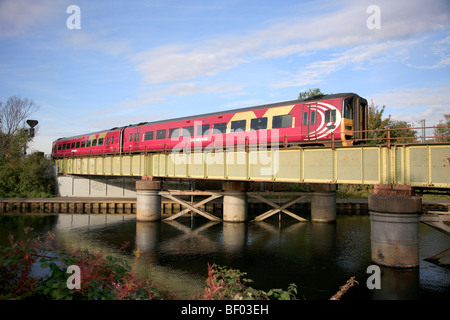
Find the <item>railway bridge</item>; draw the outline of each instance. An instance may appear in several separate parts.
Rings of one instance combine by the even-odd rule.
[[[418,243],[417,234],[418,222],[429,223],[450,235],[450,228],[442,222],[450,217],[449,212],[439,212],[432,214],[422,214],[421,198],[414,194],[418,191],[450,189],[450,143],[436,144],[423,144],[375,146],[360,146],[329,148],[303,148],[291,149],[285,148],[205,151],[132,154],[111,154],[67,157],[55,160],[59,176],[136,177],[137,221],[157,221],[161,219],[161,197],[168,198],[183,205],[186,209],[166,219],[172,220],[189,212],[194,212],[212,221],[235,222],[247,221],[247,198],[252,197],[271,205],[272,209],[256,217],[254,221],[261,221],[277,213],[284,213],[300,221],[307,221],[287,208],[307,198],[311,198],[311,222],[333,222],[336,218],[336,184],[375,185],[374,194],[369,197],[369,206],[371,223],[372,255],[373,261],[382,265],[398,267],[414,267],[418,265]],[[288,193],[294,198],[281,205],[271,202],[264,192],[247,192],[248,182],[298,183],[310,184],[311,193]],[[161,181],[167,179],[211,180],[222,181],[222,188],[218,191],[198,191],[162,190]],[[223,218],[216,216],[201,209],[202,204],[223,197]],[[201,195],[207,198],[195,204],[180,199],[179,195]]]

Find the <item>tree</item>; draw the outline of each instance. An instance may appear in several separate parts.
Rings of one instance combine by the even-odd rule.
[[[316,88],[312,89],[308,89],[308,91],[304,91],[299,93],[298,99],[303,99],[318,95],[324,95],[324,93],[322,93],[320,88]]]
[[[8,99],[4,104],[0,100],[0,159],[4,159],[8,157],[16,158],[23,154],[21,151],[25,147],[27,142],[29,142],[30,138],[27,133],[25,127],[25,122],[28,117],[39,109],[39,107],[34,101],[27,98],[23,99],[14,95]]]
[[[438,124],[439,128],[435,128],[434,131],[434,136],[437,136],[436,141],[439,142],[450,142],[450,114],[444,114],[444,119],[439,122]]]
[[[379,110],[379,106],[375,106],[373,100],[368,108],[368,130],[378,130],[376,131],[368,131],[368,138],[370,139],[367,144],[380,144],[385,142],[387,137],[388,128],[390,132],[391,143],[406,143],[415,142],[416,132],[412,129],[410,124],[405,121],[400,121],[392,119],[390,114],[387,118],[383,118],[383,114],[385,110],[384,104]],[[395,139],[397,138],[403,138],[401,139]]]

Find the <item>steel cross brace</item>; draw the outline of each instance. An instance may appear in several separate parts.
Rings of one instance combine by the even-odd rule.
[[[160,195],[170,199],[178,203],[187,208],[174,215],[164,219],[170,221],[175,219],[185,214],[190,211],[193,211],[199,214],[212,221],[221,221],[221,219],[215,216],[210,214],[203,210],[198,207],[206,203],[224,195],[217,193],[213,194],[209,197],[193,205],[193,206],[188,203],[187,202],[175,197],[169,192],[160,192]]]
[[[304,222],[309,221],[297,215],[286,209],[288,207],[306,198],[308,196],[302,195],[289,201],[281,206],[278,205],[267,199],[262,197],[258,194],[250,193],[248,193],[248,195],[268,204],[274,208],[256,217],[253,221],[261,221],[281,211],[290,216],[302,222]]]

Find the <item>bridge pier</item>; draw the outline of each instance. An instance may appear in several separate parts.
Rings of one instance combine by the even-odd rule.
[[[336,185],[332,184],[311,184],[310,187],[314,191],[311,200],[311,222],[336,222]]]
[[[161,181],[152,181],[142,180],[136,182],[136,221],[159,221],[161,218],[161,197],[159,193],[161,189]]]
[[[371,225],[371,257],[373,262],[383,266],[399,268],[411,268],[418,267],[419,263],[419,249],[418,226],[422,209],[422,201],[420,197],[414,196],[411,188],[400,186],[391,186],[379,185],[375,187],[375,193],[369,196],[369,201],[368,201]]]
[[[248,217],[247,202],[247,196],[246,191],[248,186],[247,182],[241,181],[224,181],[222,184],[222,188],[224,192],[223,199],[223,222],[242,222],[246,221]]]

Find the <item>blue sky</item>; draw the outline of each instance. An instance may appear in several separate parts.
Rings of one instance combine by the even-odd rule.
[[[394,119],[415,122],[425,119],[427,125],[436,124],[450,108],[450,0],[419,0],[378,1],[374,0],[292,1],[213,0],[203,1],[160,0],[155,1],[0,0],[0,102],[14,95],[33,99],[41,108],[30,117],[39,121],[37,134],[30,149],[50,153],[52,141],[60,137],[80,134],[145,121],[150,121],[295,99],[300,91],[318,87],[325,93],[354,92],[381,106],[386,105],[386,115],[391,114]],[[73,11],[66,12],[70,4],[80,7],[80,29],[68,29]],[[378,5],[379,16],[366,9],[371,5]],[[379,24],[379,29],[368,27],[367,21]]]

